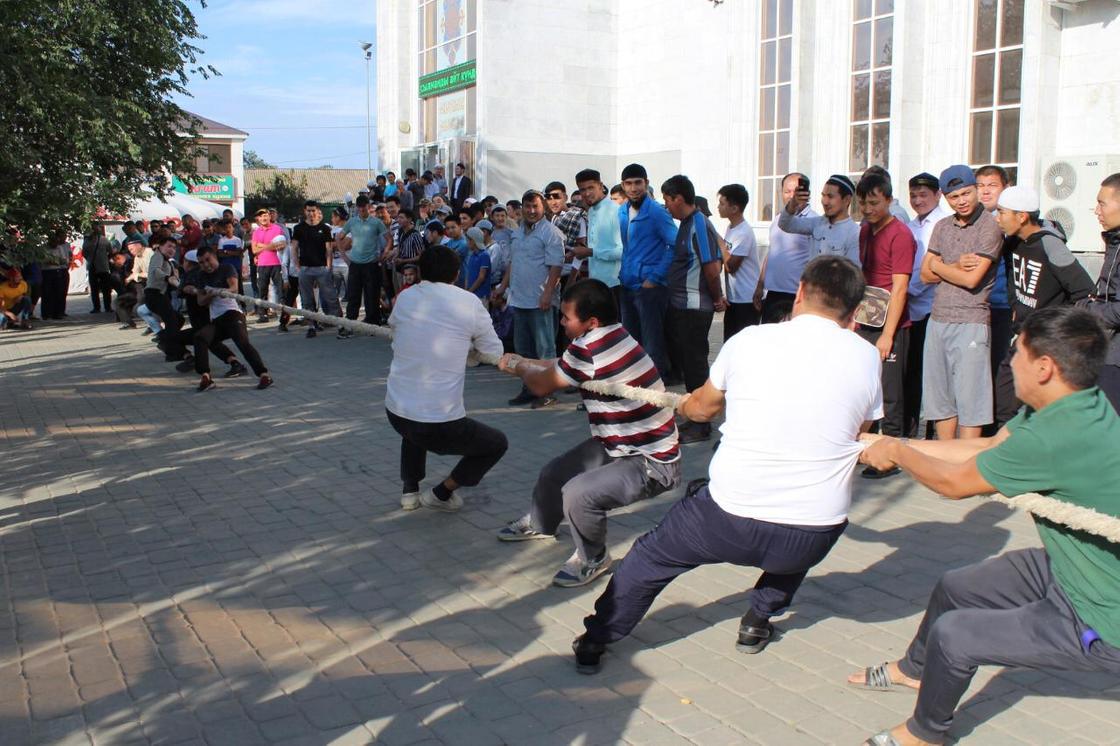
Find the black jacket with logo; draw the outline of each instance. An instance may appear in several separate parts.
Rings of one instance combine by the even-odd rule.
[[[1032,311],[1053,306],[1072,305],[1089,297],[1093,288],[1092,281],[1083,266],[1078,262],[1061,237],[1047,228],[1043,228],[1024,240],[1019,241],[1012,251],[1010,278],[1014,287],[1013,308],[1013,329],[1017,332],[1022,323]]]
[[[1105,254],[1101,272],[1094,291],[1088,300],[1081,304],[1100,319],[1103,324],[1112,334],[1108,355],[1106,359],[1106,364],[1120,366],[1120,332],[1120,303],[1120,227],[1101,234],[1105,243]]]

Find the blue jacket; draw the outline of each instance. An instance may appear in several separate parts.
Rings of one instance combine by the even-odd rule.
[[[645,280],[660,286],[668,286],[668,270],[673,258],[673,250],[678,228],[664,206],[647,196],[642,202],[637,215],[631,223],[629,215],[630,203],[625,201],[618,209],[620,228],[623,250],[619,278],[622,285],[631,290],[639,289]]]

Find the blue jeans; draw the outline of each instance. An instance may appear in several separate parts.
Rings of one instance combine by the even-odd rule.
[[[153,333],[159,333],[161,329],[161,325],[159,317],[144,304],[142,303],[136,306],[135,310],[137,314],[145,323]]]
[[[654,363],[663,380],[668,377],[670,370],[666,347],[664,323],[669,303],[669,289],[663,285],[650,288],[643,287],[636,289],[622,288],[620,296],[621,321],[626,330],[641,346]]]
[[[533,359],[550,359],[556,357],[555,338],[555,309],[546,310],[514,308],[514,346],[517,353],[523,357]]]

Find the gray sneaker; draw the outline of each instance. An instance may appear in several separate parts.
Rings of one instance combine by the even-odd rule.
[[[610,569],[612,561],[608,549],[598,561],[586,562],[580,559],[578,552],[574,553],[556,574],[553,579],[553,584],[562,587],[577,587],[589,584]]]
[[[420,506],[420,492],[411,492],[402,494],[400,501],[401,508],[406,511],[410,511],[418,509]]]
[[[532,527],[530,514],[526,514],[520,518],[510,522],[497,533],[498,540],[508,542],[513,542],[537,539],[551,539],[555,538],[555,534],[547,534],[536,530]]]

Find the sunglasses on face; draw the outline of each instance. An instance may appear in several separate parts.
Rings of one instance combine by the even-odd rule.
[[[547,193],[546,198],[550,200],[559,200],[565,197],[564,193],[558,192]]]

